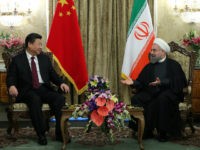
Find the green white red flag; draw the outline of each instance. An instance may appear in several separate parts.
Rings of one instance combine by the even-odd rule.
[[[74,86],[78,94],[81,94],[87,87],[88,78],[88,74],[86,64],[82,42],[81,37],[76,11],[73,0],[58,0],[54,17],[52,23],[49,36],[47,42],[46,46],[54,55],[54,57],[61,69],[64,74]]]
[[[153,29],[152,21],[149,8],[147,1],[148,0],[134,0],[130,22],[126,46],[124,56],[122,68],[122,78],[126,79],[128,76],[135,80],[138,76],[141,71],[148,62],[149,62],[148,55],[151,49],[155,37]]]

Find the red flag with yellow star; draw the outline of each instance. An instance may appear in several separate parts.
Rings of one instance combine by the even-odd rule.
[[[53,19],[49,36],[47,42],[47,47],[54,55],[54,57],[61,69],[64,74],[74,86],[78,94],[81,94],[87,87],[88,78],[88,74],[86,64],[84,53],[78,21],[76,11],[73,0],[59,0],[57,3],[55,14]]]

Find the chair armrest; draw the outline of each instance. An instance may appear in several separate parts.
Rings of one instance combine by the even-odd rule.
[[[191,85],[186,86],[188,87],[183,88],[183,91],[184,95],[190,95],[191,93],[191,88],[192,90]]]
[[[192,106],[190,106],[192,105],[185,102],[181,102],[180,104],[179,102],[179,110],[182,111],[191,109]]]
[[[8,101],[10,105],[14,104],[16,102],[16,98],[10,95],[8,97]]]

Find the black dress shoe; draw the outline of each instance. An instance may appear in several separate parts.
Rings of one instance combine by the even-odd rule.
[[[158,137],[158,141],[163,142],[167,142],[168,141],[168,137],[166,133],[167,132],[160,132],[159,136]]]
[[[60,136],[56,136],[56,141],[63,142],[63,138]]]
[[[159,136],[158,139],[159,142],[167,142],[168,140],[168,138],[167,137]]]
[[[154,138],[153,132],[150,130],[146,130],[145,132],[144,130],[143,139],[147,139]]]
[[[45,136],[39,136],[38,143],[38,144],[43,145],[47,145],[47,140]]]

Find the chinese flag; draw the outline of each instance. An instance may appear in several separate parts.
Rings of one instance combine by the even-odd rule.
[[[84,51],[81,38],[79,26],[76,11],[73,0],[59,0],[57,3],[56,9],[51,28],[49,36],[47,42],[47,47],[54,55],[54,59],[56,60],[64,74],[74,86],[78,94],[81,94],[87,87],[88,78],[88,74],[84,55]]]

